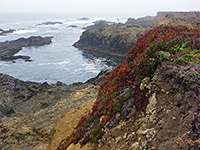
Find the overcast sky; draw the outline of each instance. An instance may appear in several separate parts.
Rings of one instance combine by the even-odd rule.
[[[0,0],[1,10],[0,8],[0,13],[6,13],[19,12],[19,13],[23,12],[28,13],[28,12],[33,13],[50,13],[48,12],[55,13],[94,13],[127,14],[131,14],[135,13],[140,14],[154,14],[158,11],[183,11],[196,10],[200,10],[200,0]]]

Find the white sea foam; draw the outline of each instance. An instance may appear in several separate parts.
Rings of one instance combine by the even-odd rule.
[[[8,31],[10,29],[8,28],[3,28],[4,31]]]
[[[0,61],[0,66],[8,66],[13,64],[13,62],[9,62],[8,60],[8,62]]]
[[[80,68],[72,70],[75,72],[79,72],[83,71],[83,68]]]
[[[83,66],[85,71],[91,73],[95,73],[99,71],[97,70],[95,64],[88,64],[85,63],[81,65]]]
[[[69,61],[65,60],[64,61],[55,63],[55,64],[60,65],[64,65],[69,64]]]
[[[54,62],[44,63],[40,63],[38,64],[42,66],[49,65],[64,65],[69,64],[69,61],[67,60],[66,60],[59,62]]]
[[[45,28],[57,28],[63,25],[64,24],[47,24],[49,25],[41,24],[37,24],[33,25],[34,27]]]
[[[18,25],[22,23],[19,22],[15,22],[14,24]]]
[[[97,20],[95,19],[91,18],[93,19],[83,20],[77,20],[75,19],[64,22],[64,24],[74,25],[75,24],[91,24],[95,21]]]
[[[36,30],[22,30],[24,29],[20,30],[14,31],[14,34],[20,34],[33,33],[38,31]]]
[[[54,29],[53,30],[49,30],[44,32],[45,33],[58,33],[59,31]]]

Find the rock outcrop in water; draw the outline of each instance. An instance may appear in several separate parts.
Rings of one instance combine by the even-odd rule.
[[[67,27],[72,28],[77,28],[79,26],[75,25],[70,25]]]
[[[8,61],[18,59],[26,59],[24,60],[29,61],[30,57],[28,56],[13,56],[17,53],[24,47],[38,46],[42,46],[48,44],[50,44],[52,42],[52,38],[54,37],[46,37],[36,36],[32,36],[28,38],[20,38],[16,40],[10,41],[0,42],[0,61]]]
[[[12,33],[17,30],[12,29],[6,30],[4,30],[0,28],[0,36],[3,36],[9,33]]]
[[[45,23],[38,24],[38,26],[41,25],[50,25],[63,24],[62,22],[57,21],[55,22],[49,21],[47,22],[43,22]]]

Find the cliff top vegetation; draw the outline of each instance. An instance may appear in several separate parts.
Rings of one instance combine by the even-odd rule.
[[[79,142],[82,146],[89,141],[96,142],[101,138],[104,133],[102,129],[112,125],[114,119],[117,113],[119,113],[125,118],[131,108],[134,106],[139,110],[140,110],[143,104],[145,97],[143,91],[141,91],[140,86],[141,81],[146,77],[151,77],[155,70],[159,65],[163,61],[170,61],[174,63],[179,65],[196,64],[200,64],[200,30],[197,28],[189,28],[185,26],[160,26],[148,31],[145,35],[140,37],[132,48],[127,54],[126,59],[120,64],[113,69],[108,77],[104,81],[101,85],[96,101],[94,104],[91,112],[81,118],[77,126],[75,131],[67,138],[61,141],[60,145],[57,149],[66,149],[71,143],[75,144]]]

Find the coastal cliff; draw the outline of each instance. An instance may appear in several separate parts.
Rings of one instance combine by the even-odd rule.
[[[70,128],[70,125],[66,126],[71,132],[66,133],[66,137],[62,140],[57,148],[58,150],[71,149],[87,149],[88,144],[94,143],[91,149],[134,149],[138,150],[143,149],[158,149],[162,150],[187,148],[197,150],[200,146],[199,122],[200,120],[200,99],[199,95],[200,87],[200,65],[200,40],[200,31],[197,27],[175,26],[159,26],[149,31],[143,36],[141,36],[133,47],[127,54],[126,60],[125,60],[112,70],[110,74],[101,85],[97,98],[92,107],[91,111],[81,117],[76,116],[80,119],[75,128]],[[58,130],[54,133],[58,135],[64,130]]]
[[[117,58],[125,58],[126,54],[135,43],[139,37],[147,31],[146,29],[139,29],[133,26],[129,25],[117,24],[112,24],[114,25],[107,26],[104,28],[91,28],[85,31],[81,36],[79,41],[74,44],[74,46],[80,49],[86,50],[92,53],[103,56],[109,56]]]
[[[200,16],[200,12],[159,12],[158,11],[157,16],[149,16],[136,19],[132,18],[129,18],[125,24],[120,23],[118,24],[104,25],[104,26],[100,28],[96,25],[87,29],[82,34],[80,38],[77,42],[75,42],[73,46],[74,46],[82,50],[86,50],[86,51],[94,53],[98,55],[117,58],[121,60],[124,60],[127,52],[130,50],[140,36],[145,34],[149,29],[151,29],[156,26],[165,25],[181,25],[194,26],[199,27]],[[96,28],[94,27],[97,26]]]

